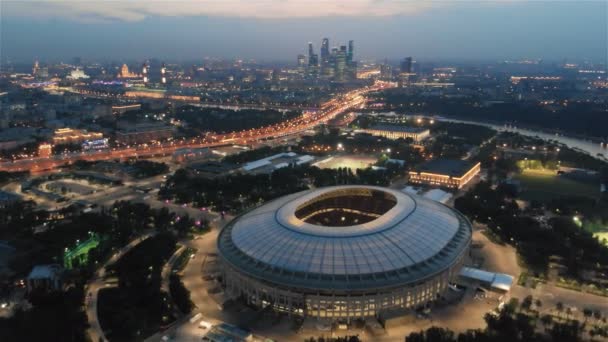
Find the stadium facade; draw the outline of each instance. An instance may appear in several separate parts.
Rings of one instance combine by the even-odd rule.
[[[385,311],[400,308],[416,308],[440,298],[448,288],[448,284],[457,277],[470,248],[472,229],[466,218],[454,210],[435,201],[385,188],[370,186],[336,186],[300,192],[277,199],[239,216],[223,229],[218,238],[218,247],[222,273],[222,280],[226,295],[241,298],[250,304],[262,307],[272,305],[274,310],[294,315],[342,320],[379,316]]]

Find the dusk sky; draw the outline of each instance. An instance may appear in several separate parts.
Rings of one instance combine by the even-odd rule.
[[[151,58],[189,60],[205,57],[232,57],[294,61],[298,53],[306,53],[306,42],[312,41],[318,50],[322,37],[328,37],[332,46],[354,39],[356,47],[356,58],[399,58],[410,55],[423,59],[464,59],[471,60],[520,58],[524,57],[554,60],[587,58],[605,63],[607,52],[608,6],[606,1],[456,1],[442,2],[424,1],[346,0],[342,1],[302,0],[149,1],[139,0],[107,1],[3,1],[1,5],[0,58],[27,62],[38,56],[41,60],[68,60],[75,56],[91,59],[136,59]]]

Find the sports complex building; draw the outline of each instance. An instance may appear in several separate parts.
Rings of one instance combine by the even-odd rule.
[[[422,184],[433,186],[441,186],[456,189],[460,189],[475,177],[481,170],[480,162],[474,163],[465,160],[445,159],[436,159],[424,163],[415,169],[409,172],[409,183]]]
[[[390,139],[401,139],[412,138],[415,142],[419,142],[429,137],[430,135],[430,131],[428,128],[418,127],[409,127],[405,126],[393,125],[379,124],[363,130],[363,132],[368,133],[375,136],[381,136]]]
[[[441,297],[458,274],[468,253],[472,234],[471,225],[464,216],[438,202],[387,188],[357,185],[329,187],[305,191],[279,198],[238,217],[223,229],[218,238],[219,259],[222,264],[222,280],[226,295],[242,298],[250,304],[262,307],[272,305],[274,310],[294,315],[342,320],[379,316],[385,311],[400,308],[416,308]]]

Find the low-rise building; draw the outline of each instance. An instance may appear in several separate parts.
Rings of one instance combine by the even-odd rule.
[[[60,265],[56,264],[52,264],[48,265],[38,265],[34,267],[28,276],[26,284],[28,293],[35,291],[41,291],[48,292],[61,290],[62,286],[62,269]]]
[[[22,198],[18,195],[13,193],[0,190],[0,208],[4,208],[20,200]]]
[[[39,145],[38,150],[38,156],[41,158],[47,158],[51,157],[52,153],[52,145],[47,143],[43,143]]]
[[[207,178],[217,178],[229,175],[233,173],[238,167],[234,165],[217,161],[203,161],[205,162],[191,163],[187,168],[197,175]]]
[[[141,105],[140,103],[137,103],[133,104],[123,104],[113,105],[111,108],[113,113],[116,114],[123,114],[129,111],[136,111],[141,109]]]
[[[89,132],[85,130],[76,129],[68,128],[63,128],[55,130],[52,140],[54,145],[61,144],[80,144],[88,140],[95,140],[103,138],[103,134],[98,132]]]
[[[382,124],[380,125],[376,125],[369,128],[363,130],[363,132],[368,133],[375,136],[381,136],[389,139],[410,138],[417,142],[425,139],[430,136],[430,131],[428,128],[403,126],[395,125]]]
[[[278,169],[292,165],[302,165],[311,163],[314,159],[314,157],[307,155],[299,155],[293,152],[288,152],[284,153],[281,153],[258,160],[247,163],[242,167],[242,170],[247,173],[258,174],[269,174]]]
[[[119,123],[119,129],[116,133],[116,141],[120,143],[129,145],[132,144],[138,144],[167,139],[173,136],[174,132],[174,128],[163,123],[149,122],[130,124],[124,123]]]
[[[459,189],[465,185],[476,175],[480,172],[480,163],[472,163],[465,160],[443,159],[435,159],[422,164],[414,170],[409,172],[409,179],[410,183],[445,187]]]

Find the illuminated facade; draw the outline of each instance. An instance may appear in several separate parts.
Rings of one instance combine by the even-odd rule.
[[[442,297],[450,282],[457,276],[469,249],[472,231],[470,224],[461,214],[437,202],[386,188],[370,186],[337,186],[306,191],[286,196],[268,203],[235,219],[217,237],[223,284],[227,297],[242,298],[250,304],[261,307],[271,306],[274,310],[292,315],[347,321],[354,319],[379,316],[384,311],[399,308],[417,308]]]
[[[74,129],[68,128],[64,128],[55,130],[53,138],[53,144],[57,145],[60,144],[79,144],[85,141],[90,140],[95,140],[103,138],[103,134],[96,132],[90,132],[83,130]]]
[[[161,68],[161,82],[164,86],[167,82],[166,75],[166,67],[164,63],[162,63]]]
[[[143,82],[146,83],[150,82],[149,81],[149,74],[148,76],[149,67],[147,63],[144,63],[142,67]]]
[[[119,123],[119,130],[116,131],[116,141],[126,145],[146,143],[154,141],[160,141],[172,137],[174,133],[174,129],[172,126],[168,126],[162,123],[141,123],[132,125]]]
[[[362,130],[366,133],[376,136],[381,136],[390,139],[403,139],[410,138],[417,142],[425,139],[430,136],[430,130],[426,128],[410,127],[401,126],[393,125],[378,125]]]
[[[51,157],[52,153],[52,145],[47,143],[43,143],[39,145],[38,152],[38,156],[42,158],[47,158]]]
[[[119,73],[117,76],[119,78],[138,78],[141,76],[136,73],[134,73],[130,72],[128,66],[125,64],[123,64]]]
[[[480,162],[474,164],[463,160],[458,160],[436,159],[423,164],[415,170],[409,172],[409,183],[421,184],[459,189],[465,185],[480,172]]]
[[[77,68],[77,69],[71,71],[71,72],[66,78],[71,80],[88,79],[91,77],[87,75],[86,75],[83,70]]]

